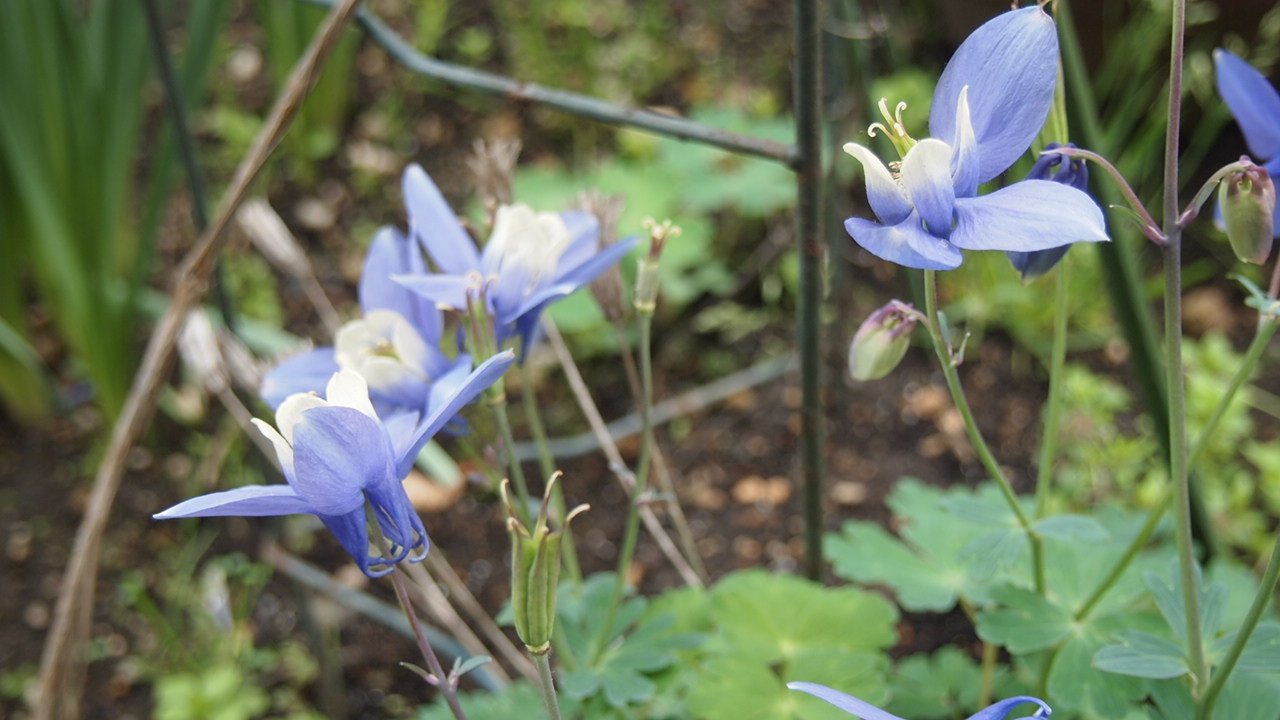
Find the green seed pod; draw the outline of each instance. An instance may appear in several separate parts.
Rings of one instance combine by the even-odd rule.
[[[568,514],[563,527],[552,531],[549,526],[548,509],[553,486],[561,474],[557,472],[549,479],[541,508],[532,531],[521,523],[513,509],[506,481],[502,486],[503,497],[510,514],[507,523],[512,542],[512,603],[517,634],[532,654],[541,655],[549,652],[555,622],[557,593],[560,568],[560,550],[563,534],[572,518],[588,509],[587,505],[578,506]]]
[[[1219,183],[1218,198],[1227,235],[1233,250],[1241,261],[1257,264],[1265,263],[1270,253],[1274,237],[1274,212],[1276,199],[1274,185],[1265,167],[1253,166],[1243,171],[1230,174]]]

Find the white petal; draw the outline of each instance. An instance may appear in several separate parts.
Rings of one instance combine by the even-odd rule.
[[[898,224],[911,213],[911,204],[903,190],[884,164],[872,151],[865,147],[854,143],[846,143],[843,147],[844,151],[859,161],[863,165],[869,204],[881,222],[890,225]]]
[[[326,390],[326,397],[329,404],[353,408],[376,420],[377,416],[369,397],[368,384],[362,375],[352,369],[342,369],[331,378]]]

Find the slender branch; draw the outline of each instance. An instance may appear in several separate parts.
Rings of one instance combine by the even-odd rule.
[[[1084,602],[1072,618],[1076,622],[1083,622],[1089,616],[1106,594],[1123,575],[1129,566],[1153,535],[1170,503],[1171,496],[1166,495],[1159,505],[1152,509],[1146,522],[1119,560],[1114,565],[1109,573]]]
[[[1166,243],[1163,247],[1165,284],[1164,291],[1166,362],[1166,382],[1170,428],[1170,479],[1173,489],[1177,544],[1186,613],[1189,661],[1194,683],[1193,696],[1200,698],[1209,681],[1209,668],[1206,660],[1201,626],[1199,580],[1194,556],[1187,446],[1184,367],[1182,352],[1182,283],[1181,260],[1182,229],[1178,224],[1178,167],[1184,54],[1185,0],[1174,0],[1171,28],[1170,74],[1167,129],[1164,160],[1163,225]]]
[[[83,673],[83,658],[77,651],[88,634],[102,542],[111,507],[120,485],[129,451],[149,423],[173,359],[175,344],[188,312],[203,295],[218,254],[227,240],[226,230],[253,183],[294,118],[321,67],[356,8],[360,0],[343,0],[329,15],[291,75],[255,141],[237,169],[216,218],[201,235],[174,275],[178,279],[170,306],[152,334],[125,405],[113,429],[111,440],[96,475],[85,515],[79,527],[64,576],[52,624],[44,645],[32,719],[43,720],[76,716],[82,684],[70,676]]]
[[[1052,480],[1063,401],[1064,374],[1067,337],[1067,322],[1069,309],[1068,282],[1068,263],[1063,262],[1058,265],[1056,279],[1054,332],[1051,351],[1048,398],[1039,456],[1035,492],[1035,517],[1043,517],[1047,511],[1050,484]]]
[[[948,343],[942,335],[937,299],[937,284],[934,270],[924,270],[924,281],[926,313],[929,320],[926,324],[953,401],[961,415],[971,444],[988,473],[997,484],[1011,509],[1019,525],[1027,535],[1032,551],[1033,571],[1037,593],[1044,594],[1046,587],[1041,538],[1033,530],[1031,520],[1022,506],[1007,477],[986,442],[977,424],[960,381]]]
[[[1095,152],[1078,148],[1062,147],[1047,152],[1085,159],[1096,164],[1106,171],[1114,180],[1132,209],[1141,218],[1140,227],[1144,235],[1154,242],[1159,245],[1165,245],[1168,241],[1157,222],[1143,204],[1124,176],[1120,172],[1108,159]]]
[[[1216,428],[1225,415],[1230,405],[1246,381],[1252,376],[1270,341],[1280,327],[1280,323],[1274,318],[1268,318],[1258,328],[1242,362],[1238,366],[1229,386],[1220,397],[1211,417],[1203,427],[1192,448],[1187,464],[1189,472],[1196,468]]]
[[[1255,166],[1252,162],[1243,159],[1234,163],[1229,164],[1216,171],[1202,186],[1180,215],[1177,223],[1180,228],[1184,228],[1197,217],[1201,208],[1215,190],[1222,180],[1232,173],[1241,172]]]
[[[551,720],[562,720],[549,659],[549,652],[533,656],[539,672],[539,680],[548,714]]]
[[[442,61],[422,55],[371,12],[363,9],[357,16],[357,21],[371,39],[386,50],[395,60],[413,72],[439,80],[456,87],[474,89],[520,101],[538,104],[608,124],[634,127],[660,134],[710,145],[726,150],[776,161],[792,167],[797,167],[796,151],[789,145],[709,127],[690,120],[643,109],[618,105],[589,96],[520,81],[501,75]],[[329,6],[336,0],[302,0],[307,3]]]
[[[467,720],[467,716],[460,705],[453,679],[446,674],[425,633],[413,605],[400,569],[396,568],[390,575],[399,601],[407,618],[411,625],[418,645],[430,671],[437,681],[437,685],[456,719]]]

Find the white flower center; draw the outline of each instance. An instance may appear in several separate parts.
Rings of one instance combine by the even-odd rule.
[[[527,296],[546,279],[554,277],[559,261],[572,239],[566,224],[559,214],[551,212],[536,213],[526,204],[500,206],[497,211],[487,254],[496,259],[497,265],[493,269],[499,278],[515,279],[522,284]]]

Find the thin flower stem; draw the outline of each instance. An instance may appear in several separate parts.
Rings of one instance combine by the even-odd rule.
[[[639,528],[639,511],[647,490],[651,448],[653,444],[653,428],[651,414],[653,391],[651,349],[652,313],[642,311],[638,316],[640,347],[640,369],[643,396],[640,404],[643,427],[643,436],[624,539],[619,559],[614,595],[610,604],[597,646],[597,652],[602,651],[609,641],[608,636],[624,597],[626,584],[637,543]]]
[[[1186,15],[1185,0],[1174,0],[1171,41],[1168,123],[1165,147],[1163,227],[1166,243],[1163,247],[1165,288],[1164,305],[1166,356],[1166,381],[1170,427],[1170,478],[1173,488],[1177,546],[1186,612],[1189,663],[1193,679],[1193,697],[1201,698],[1210,679],[1202,637],[1199,584],[1193,542],[1186,424],[1184,366],[1182,351],[1182,283],[1181,260],[1182,229],[1178,226],[1178,161]]]
[[[1137,555],[1149,542],[1170,504],[1171,495],[1166,495],[1152,511],[1143,527],[1131,542],[1125,552],[1112,568],[1110,572],[1081,606],[1072,619],[1076,622],[1084,622],[1106,594],[1123,575]]]
[[[1262,580],[1251,606],[1228,651],[1224,657],[1204,694],[1198,717],[1202,720],[1210,720],[1215,703],[1266,609],[1272,601],[1280,576],[1280,535],[1278,535]]]
[[[1221,168],[1212,175],[1202,186],[1193,199],[1184,209],[1178,219],[1178,226],[1184,228],[1197,217],[1201,208],[1216,189],[1219,183],[1231,173],[1241,172],[1253,166],[1252,162],[1237,161]]]
[[[994,684],[996,668],[998,663],[1000,646],[994,643],[984,642],[982,648],[981,682],[978,706],[983,707],[990,705],[994,696]]]
[[[1167,237],[1161,232],[1160,227],[1121,173],[1109,160],[1095,152],[1078,148],[1062,147],[1047,152],[1085,159],[1101,167],[1107,174],[1113,178],[1133,211],[1140,217],[1140,228],[1146,237],[1159,245],[1165,245],[1168,241]]]
[[[1035,493],[1035,517],[1040,518],[1046,514],[1057,446],[1058,432],[1062,412],[1064,373],[1067,338],[1067,321],[1069,309],[1068,284],[1068,262],[1061,262],[1057,269],[1055,300],[1055,316],[1053,342],[1051,350],[1049,384],[1047,405],[1039,456]]]
[[[1252,376],[1270,341],[1280,326],[1274,318],[1268,318],[1257,329],[1254,337],[1228,388],[1220,398],[1212,415],[1201,431],[1190,453],[1188,461],[1188,472],[1194,470],[1198,465],[1212,435],[1244,383]]]
[[[390,575],[399,601],[412,628],[429,670],[438,681],[437,685],[457,720],[467,720],[467,717],[460,705],[453,682],[445,673],[439,660],[429,642],[414,609],[400,569],[396,568]]]
[[[924,270],[924,282],[926,313],[929,320],[927,327],[954,403],[961,414],[971,443],[984,466],[997,484],[1015,516],[1019,525],[1026,533],[1032,549],[1032,560],[1036,591],[1043,595],[1046,589],[1042,542],[1031,526],[1031,520],[1022,506],[1009,481],[978,428],[960,381],[947,341],[942,336],[937,300],[937,287],[935,270]]]
[[[507,456],[511,480],[516,489],[519,502],[519,519],[527,525],[532,524],[529,518],[531,503],[529,492],[518,455],[514,452],[515,440],[508,412],[505,391],[499,398],[491,402],[504,446],[504,451]],[[494,386],[502,384],[500,379]]]
[[[540,684],[550,720],[562,720],[549,659],[550,653],[535,654],[533,657],[538,669]]]
[[[555,459],[550,448],[532,378],[531,373],[525,372],[521,379],[521,400],[535,445],[538,451],[539,464],[543,478],[549,478],[556,472]],[[564,565],[570,578],[579,582],[582,578],[578,554],[572,533],[564,533],[562,542]],[[552,491],[552,508],[558,521],[563,522],[567,514],[567,506],[561,484],[557,482]],[[508,447],[514,462],[519,463],[519,459],[513,445]]]

